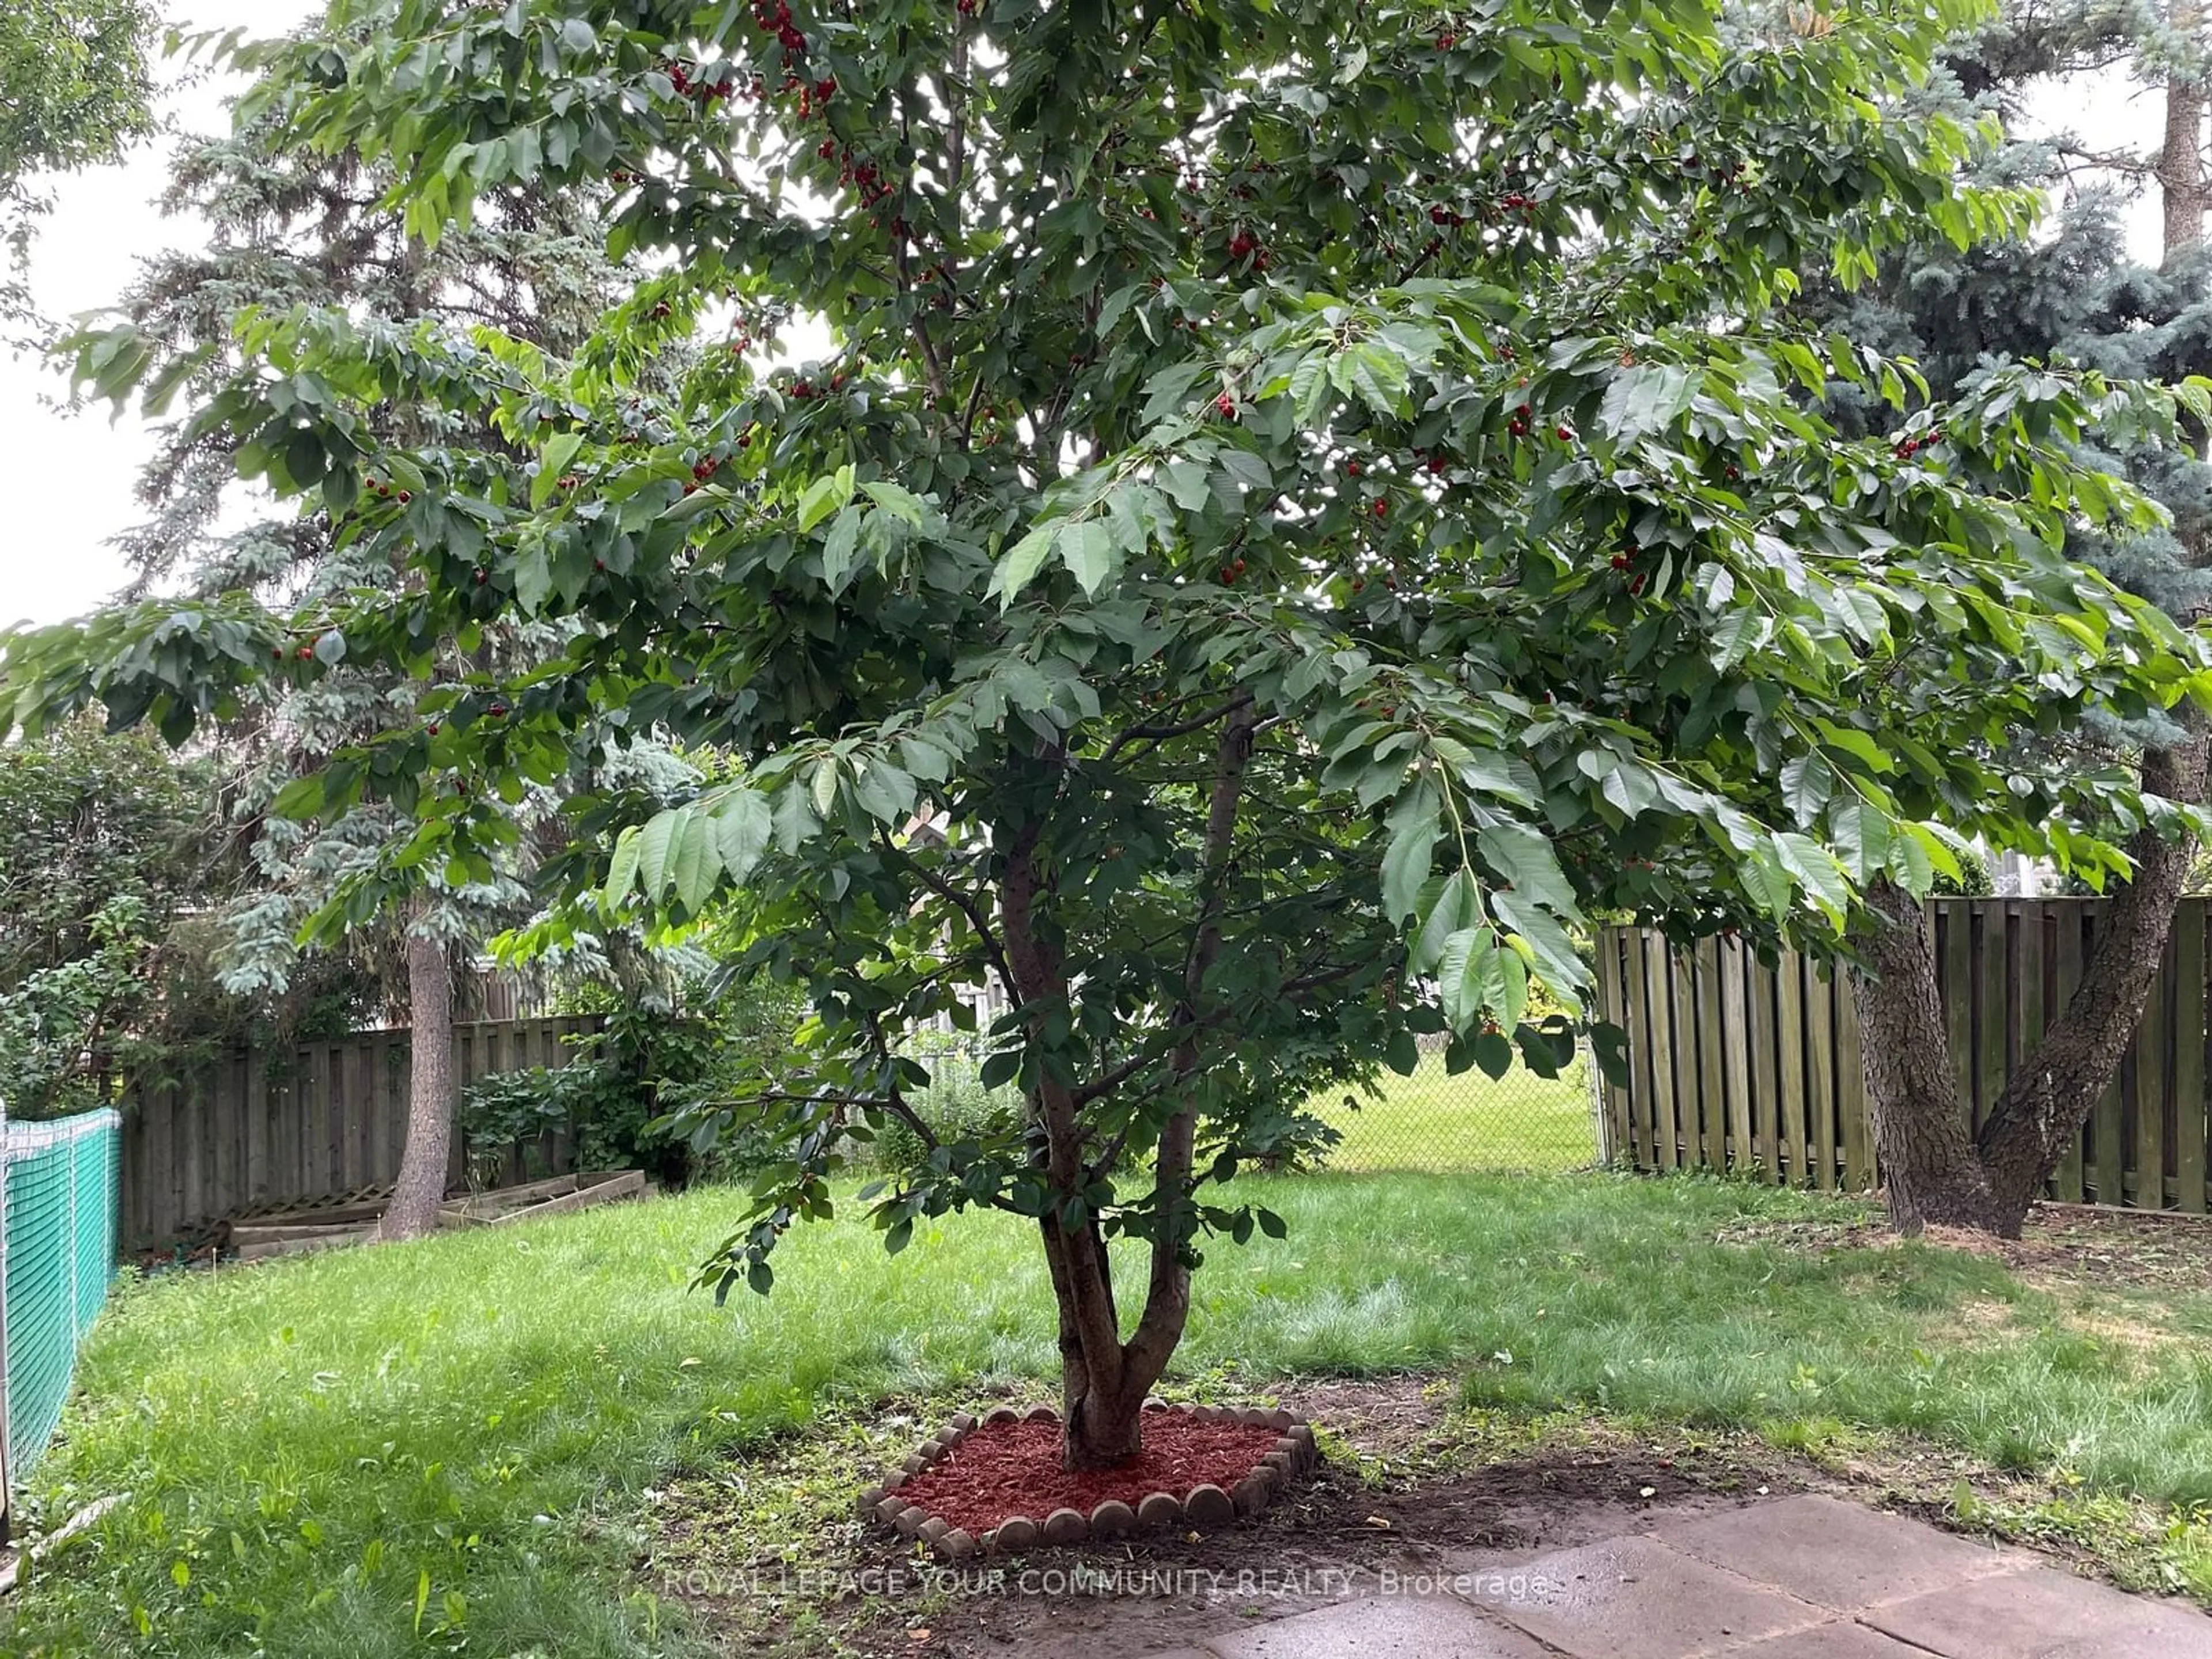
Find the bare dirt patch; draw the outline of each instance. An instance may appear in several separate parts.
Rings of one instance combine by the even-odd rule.
[[[2136,1286],[2141,1288],[2212,1287],[2212,1218],[2166,1212],[2131,1212],[2042,1203],[2032,1212],[2020,1240],[2005,1240],[1959,1228],[1929,1226],[1923,1242],[2001,1261],[2024,1282],[2039,1288]],[[1896,1249],[1902,1242],[1884,1223],[1859,1217],[1749,1223],[1724,1230],[1717,1237],[1723,1243],[1763,1243],[1814,1252]]]

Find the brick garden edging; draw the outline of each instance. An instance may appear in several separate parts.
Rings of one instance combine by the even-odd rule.
[[[898,1496],[905,1484],[947,1455],[975,1430],[1024,1421],[1059,1422],[1059,1413],[1050,1406],[995,1407],[981,1419],[961,1412],[908,1456],[902,1468],[860,1493],[857,1505],[862,1516],[908,1540],[919,1540],[939,1558],[951,1561],[1019,1552],[1040,1544],[1064,1545],[1167,1528],[1183,1523],[1208,1528],[1258,1513],[1320,1461],[1313,1431],[1306,1420],[1288,1411],[1168,1404],[1154,1400],[1146,1401],[1146,1411],[1183,1413],[1200,1421],[1234,1421],[1251,1427],[1275,1429],[1278,1438],[1251,1471],[1229,1488],[1205,1482],[1183,1493],[1153,1491],[1133,1506],[1119,1498],[1103,1499],[1088,1515],[1072,1508],[1057,1509],[1038,1521],[1024,1515],[1011,1516],[977,1539]]]

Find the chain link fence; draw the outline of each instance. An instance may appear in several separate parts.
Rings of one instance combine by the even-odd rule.
[[[1556,1078],[1542,1078],[1517,1060],[1502,1078],[1492,1079],[1477,1068],[1452,1074],[1446,1067],[1443,1036],[1423,1041],[1418,1066],[1409,1076],[1382,1070],[1372,1092],[1334,1089],[1312,1097],[1304,1107],[1337,1131],[1341,1139],[1321,1161],[1322,1168],[1352,1173],[1471,1173],[1511,1170],[1553,1171],[1587,1168],[1601,1160],[1595,1066],[1585,1046]],[[1010,1092],[982,1089],[978,1070],[988,1045],[979,1036],[948,1032],[927,1034],[909,1051],[932,1071],[933,1082],[915,1105],[941,1136],[985,1128],[1016,1109]],[[881,1151],[894,1160],[918,1151],[901,1133]]]
[[[1594,1087],[1595,1066],[1585,1047],[1556,1078],[1543,1078],[1517,1060],[1498,1079],[1475,1068],[1453,1074],[1446,1069],[1442,1037],[1424,1043],[1419,1064],[1409,1076],[1383,1070],[1371,1094],[1332,1091],[1309,1102],[1309,1108],[1343,1137],[1326,1159],[1327,1168],[1350,1172],[1470,1173],[1500,1170],[1563,1170],[1589,1167],[1600,1160],[1599,1101]]]
[[[19,1482],[43,1453],[58,1422],[69,1388],[78,1345],[100,1310],[112,1281],[116,1255],[120,1117],[113,1109],[104,1109],[52,1121],[0,1123],[0,1304],[4,1304],[4,1367],[0,1367],[0,1421],[5,1424],[6,1476]]]

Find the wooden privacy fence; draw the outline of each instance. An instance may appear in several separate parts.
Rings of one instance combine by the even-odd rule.
[[[407,1120],[410,1032],[384,1029],[301,1045],[279,1054],[244,1049],[200,1066],[173,1082],[129,1089],[123,1104],[120,1234],[131,1248],[167,1240],[221,1219],[388,1187],[397,1176]],[[484,1075],[568,1063],[580,1050],[563,1038],[598,1029],[596,1017],[458,1023],[453,1029],[456,1088]],[[574,1152],[569,1135],[556,1133],[507,1149],[503,1181],[568,1171]],[[471,1151],[456,1133],[448,1185],[465,1183]]]
[[[1628,1032],[1629,1079],[1604,1088],[1605,1152],[1648,1169],[1728,1168],[1783,1183],[1860,1190],[1878,1178],[1863,1084],[1861,1020],[1849,979],[1792,953],[1770,969],[1735,939],[1710,939],[1677,949],[1653,928],[1601,928],[1597,951],[1602,1017]],[[2212,902],[2183,900],[2158,978],[2117,1076],[2049,1186],[2057,1200],[2207,1212],[2207,927]],[[2103,907],[2097,899],[1936,899],[1929,908],[1950,1056],[1961,1099],[1978,1127],[2008,1076],[2079,985]]]

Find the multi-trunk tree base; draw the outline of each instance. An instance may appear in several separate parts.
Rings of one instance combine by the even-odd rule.
[[[1857,975],[1869,1101],[1891,1218],[1901,1231],[1914,1234],[1929,1224],[1955,1225],[2017,1238],[2028,1212],[2113,1077],[2156,979],[2197,844],[2190,836],[2167,838],[2146,827],[2127,843],[2134,874],[2106,904],[2079,986],[2036,1048],[2014,1069],[1978,1129],[1972,1127],[1952,1070],[1934,953],[1924,913],[1919,903],[1887,881],[1873,883],[1865,896],[1875,923],[1860,940],[1869,970]],[[2146,752],[2142,767],[2144,794],[2191,805],[2204,800],[2209,745],[2199,718],[2187,715],[2184,742]]]

